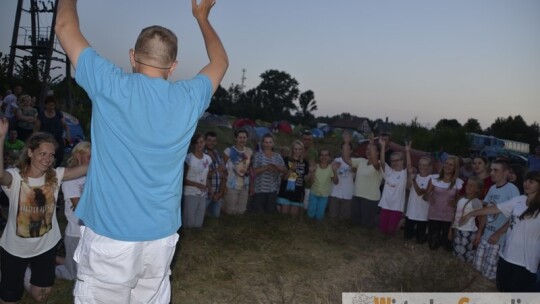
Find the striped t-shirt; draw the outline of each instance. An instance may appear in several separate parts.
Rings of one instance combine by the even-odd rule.
[[[280,183],[280,173],[276,171],[272,170],[268,170],[259,174],[255,177],[254,188],[255,193],[265,193],[278,192]],[[257,152],[254,156],[253,164],[253,168],[256,168],[264,166],[268,164],[273,164],[279,166],[285,166],[284,162],[281,156],[277,153],[273,152],[271,157],[264,156],[264,152]]]

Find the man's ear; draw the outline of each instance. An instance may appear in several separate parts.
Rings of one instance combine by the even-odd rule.
[[[172,64],[167,73],[167,78],[171,76],[175,70],[178,64],[178,60],[174,60],[176,61]]]
[[[130,49],[129,52],[130,63],[133,69],[134,67],[135,69],[136,61],[135,63],[134,53],[134,49]]]

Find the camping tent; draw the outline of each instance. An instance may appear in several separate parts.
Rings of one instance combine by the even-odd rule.
[[[311,132],[314,138],[323,138],[324,136],[324,132],[322,130],[315,128],[310,130],[312,131]]]
[[[227,117],[222,116],[214,114],[205,113],[205,114],[199,121],[201,124],[211,126],[217,126],[231,128],[231,125]]]
[[[62,112],[65,121],[69,129],[71,138],[71,143],[69,144],[75,144],[79,142],[84,140],[85,138],[83,130],[80,124],[79,125],[79,120],[74,116],[73,115],[66,112]]]
[[[256,125],[256,123],[252,120],[248,118],[239,118],[235,120],[232,126],[233,126],[233,129],[243,128],[247,126],[255,127]]]
[[[292,133],[292,127],[290,123],[290,122],[283,120],[281,121],[277,121],[273,123],[273,129],[283,133],[290,134]]]
[[[259,126],[254,128],[256,132],[257,137],[259,141],[263,139],[262,138],[265,134],[270,133],[271,133],[271,130],[269,128],[265,127],[263,127]]]

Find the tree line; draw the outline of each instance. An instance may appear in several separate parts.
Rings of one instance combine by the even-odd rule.
[[[285,120],[297,125],[313,128],[319,123],[331,124],[345,117],[359,118],[351,113],[344,113],[332,116],[315,116],[314,112],[318,109],[314,90],[300,91],[298,81],[285,71],[270,69],[260,75],[261,82],[254,88],[245,91],[241,85],[233,84],[227,89],[220,86],[214,95],[208,111],[213,114],[243,117],[270,122]],[[441,119],[434,127],[429,128],[420,124],[416,118],[409,123],[392,123],[384,124],[381,119],[368,119],[371,129],[377,132],[381,132],[380,124],[385,126],[383,131],[392,133],[393,140],[400,143],[406,140],[413,140],[416,148],[426,151],[445,151],[453,154],[468,155],[469,144],[466,134],[471,133],[490,135],[500,138],[529,143],[531,150],[539,145],[540,127],[538,123],[527,124],[521,115],[497,118],[488,128],[482,129],[477,119],[471,117],[463,126],[455,119]],[[0,56],[0,83],[3,93],[15,83],[22,84],[25,92],[35,96],[39,94],[40,83],[36,79],[48,79],[49,86],[65,109],[80,119],[84,130],[88,133],[91,113],[91,103],[85,92],[71,79],[60,80],[59,76],[53,78],[35,74],[41,70],[32,69],[27,60],[23,60],[16,66],[14,77],[7,79],[7,55]],[[71,92],[71,100],[68,100],[68,86]]]

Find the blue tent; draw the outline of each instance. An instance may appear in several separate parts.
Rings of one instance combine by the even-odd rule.
[[[322,130],[315,128],[311,130],[311,132],[314,138],[323,138],[324,136],[324,132]]]
[[[270,133],[271,133],[271,130],[269,128],[265,127],[258,126],[260,127],[255,127],[255,132],[256,130],[258,140],[260,141],[265,134]]]

